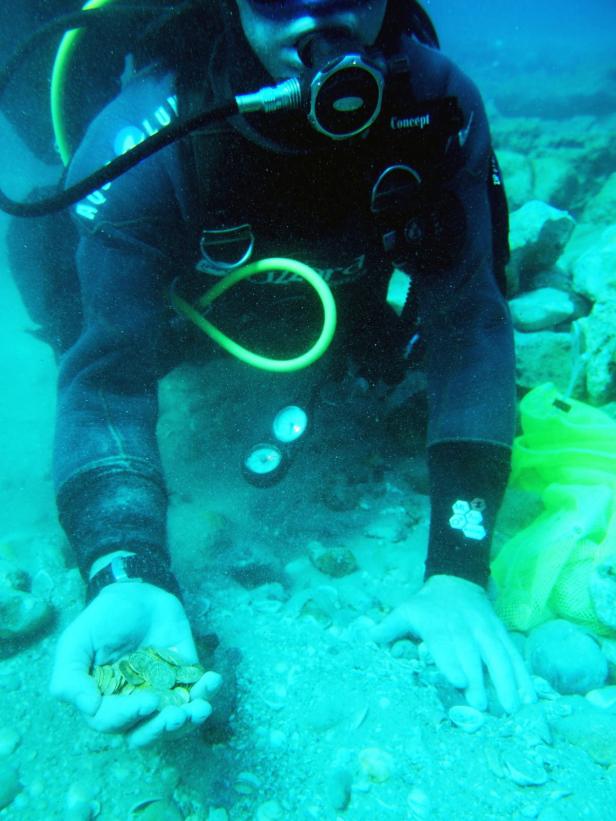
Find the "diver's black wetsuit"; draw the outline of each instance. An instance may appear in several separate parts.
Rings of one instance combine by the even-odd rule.
[[[171,281],[185,273],[190,280],[200,259],[199,242],[202,229],[251,222],[256,236],[255,259],[273,255],[296,257],[328,272],[340,307],[340,324],[359,340],[370,302],[383,314],[387,261],[370,207],[370,189],[385,166],[403,162],[420,172],[431,202],[442,202],[440,217],[452,233],[443,243],[461,243],[453,259],[441,242],[414,259],[412,271],[426,352],[430,416],[428,438],[432,515],[427,574],[450,573],[486,583],[490,532],[508,475],[514,412],[514,364],[511,326],[506,303],[494,279],[491,216],[487,193],[490,170],[490,136],[482,104],[474,85],[440,53],[408,39],[404,42],[413,70],[404,92],[412,104],[454,95],[464,112],[464,127],[440,153],[429,140],[421,151],[421,123],[396,124],[385,114],[367,136],[349,143],[324,143],[305,135],[308,126],[297,127],[300,115],[277,115],[257,120],[257,135],[241,120],[206,140],[198,156],[210,158],[198,184],[192,144],[176,144],[148,160],[75,208],[82,234],[77,256],[86,324],[81,335],[61,360],[55,466],[60,516],[86,575],[95,558],[120,548],[144,555],[142,577],[173,590],[165,541],[166,494],[155,433],[157,414],[157,381],[179,360],[167,295]],[[93,123],[73,162],[69,182],[83,176],[175,116],[177,101],[173,75],[153,72],[134,80]],[[256,64],[235,58],[228,73],[219,73],[213,60],[214,86],[205,95],[221,96],[229,84],[237,91],[252,90],[268,82]]]

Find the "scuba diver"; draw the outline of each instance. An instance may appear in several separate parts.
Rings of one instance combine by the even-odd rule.
[[[373,630],[372,639],[382,643],[410,634],[424,641],[442,675],[478,709],[487,708],[486,671],[506,712],[535,698],[528,671],[486,596],[492,531],[509,475],[515,408],[513,333],[503,287],[507,227],[502,186],[482,102],[474,84],[436,48],[429,20],[412,0],[215,0],[220,30],[205,32],[177,63],[166,60],[139,68],[125,78],[121,92],[93,119],[70,161],[66,189],[200,110],[219,106],[237,93],[240,106],[225,117],[166,147],[76,201],[70,208],[80,234],[76,257],[81,309],[79,324],[60,344],[54,475],[59,515],[87,585],[87,606],[59,638],[51,692],[75,706],[96,730],[131,732],[132,744],[146,744],[172,730],[205,722],[219,678],[211,671],[194,687],[190,703],[160,710],[153,694],[136,692],[123,699],[100,696],[90,668],[142,646],[171,647],[189,662],[197,660],[191,630],[171,568],[166,539],[167,494],[156,438],[158,381],[182,359],[198,294],[253,260],[276,258],[264,278],[245,281],[228,307],[230,316],[242,316],[249,336],[273,290],[289,294],[294,327],[305,328],[320,306],[306,305],[293,267],[278,264],[281,257],[300,260],[320,272],[335,295],[338,331],[322,362],[350,351],[359,361],[368,350],[393,351],[388,329],[399,320],[400,340],[419,327],[428,386],[427,456],[430,480],[431,517],[424,586]],[[407,276],[412,299],[405,293],[396,311],[387,301],[393,268]],[[279,89],[297,104],[277,105]]]

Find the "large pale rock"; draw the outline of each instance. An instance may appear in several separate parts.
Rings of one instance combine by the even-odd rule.
[[[507,269],[509,284],[512,293],[526,289],[530,286],[535,275],[553,267],[563,251],[573,231],[575,223],[570,214],[537,200],[528,203],[510,215],[510,233],[511,259]]]
[[[547,714],[550,727],[557,736],[582,749],[598,764],[608,767],[616,764],[616,715],[593,705],[588,702],[581,696],[567,696],[560,700],[561,710],[550,710]]]
[[[526,647],[527,658],[532,672],[548,681],[557,692],[564,694],[584,694],[593,689],[604,686],[609,671],[607,661],[598,644],[578,627],[563,619],[557,619],[543,624],[532,630],[529,635]]]
[[[522,331],[537,331],[551,328],[563,322],[572,320],[582,315],[585,307],[582,300],[574,295],[551,287],[547,287],[523,294],[513,299],[509,303],[515,329]]]
[[[591,198],[584,212],[584,219],[589,222],[594,223],[602,223],[608,225],[612,225],[616,224],[616,172],[613,172],[608,178],[600,190],[595,196]]]
[[[607,301],[616,299],[616,224],[604,231],[596,245],[581,255],[572,265],[574,290],[594,301]]]
[[[526,202],[533,198],[533,187],[534,177],[532,165],[528,157],[521,153],[502,149],[498,151],[498,159],[502,173],[509,206],[511,210],[518,209]]]
[[[515,332],[516,364],[516,380],[518,385],[524,388],[531,388],[548,381],[553,382],[560,390],[565,391],[568,387],[572,371],[571,342],[571,334],[546,331],[538,331],[529,333]]]
[[[580,187],[579,177],[573,165],[564,159],[553,154],[546,157],[539,157],[532,160],[533,178],[533,198],[548,203],[556,208],[567,209],[571,208]]]
[[[4,640],[17,641],[34,635],[44,628],[50,621],[52,614],[51,608],[45,601],[25,591],[2,587],[0,591],[0,642]]]
[[[616,299],[607,302],[595,304],[594,308],[589,316],[579,320],[584,339],[584,351],[586,390],[588,397],[593,404],[601,405],[616,399]]]

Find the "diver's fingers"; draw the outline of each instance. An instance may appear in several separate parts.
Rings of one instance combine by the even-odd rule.
[[[143,747],[151,744],[167,732],[173,732],[178,730],[185,725],[189,717],[188,713],[181,707],[174,705],[167,705],[151,720],[139,726],[129,737],[129,744],[131,748]]]
[[[186,713],[191,723],[197,726],[205,722],[212,712],[212,707],[209,702],[202,699],[196,699],[183,705],[183,709]]]
[[[208,671],[194,684],[190,690],[190,700],[203,699],[207,700],[218,691],[222,683],[222,677],[217,673],[213,671]]]
[[[158,708],[159,698],[155,693],[147,692],[135,692],[128,695],[102,696],[100,706],[95,715],[87,719],[88,725],[99,732],[122,732],[152,713]]]

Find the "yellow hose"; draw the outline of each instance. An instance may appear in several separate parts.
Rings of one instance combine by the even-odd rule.
[[[62,161],[65,166],[69,163],[72,151],[66,125],[65,109],[66,89],[66,81],[69,65],[78,44],[84,32],[83,28],[68,30],[61,40],[54,63],[51,77],[50,100],[52,124],[58,150]],[[82,8],[83,11],[100,8],[114,1],[112,0],[88,0]]]
[[[241,267],[226,276],[196,302],[196,308],[172,291],[171,301],[176,310],[182,313],[225,350],[248,365],[267,371],[281,373],[299,370],[312,364],[325,353],[331,342],[336,328],[336,307],[332,292],[323,278],[312,268],[296,260],[284,258],[268,258]],[[290,271],[308,282],[315,290],[321,302],[324,314],[322,330],[315,344],[307,351],[299,356],[284,360],[277,360],[262,356],[243,347],[222,332],[200,314],[197,308],[205,308],[232,286],[247,278],[260,273],[266,273],[273,270]]]

